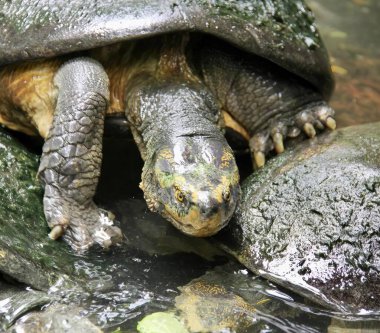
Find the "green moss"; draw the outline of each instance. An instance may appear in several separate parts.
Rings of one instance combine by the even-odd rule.
[[[23,282],[34,284],[37,288],[46,289],[64,274],[71,274],[73,270],[72,260],[67,246],[63,243],[50,240],[47,235],[49,230],[44,217],[42,202],[43,192],[36,175],[38,168],[39,157],[29,152],[9,135],[1,130],[0,135],[0,248],[1,255],[0,270]]]

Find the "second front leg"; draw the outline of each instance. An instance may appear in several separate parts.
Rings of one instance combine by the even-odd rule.
[[[233,50],[228,47],[213,46],[209,45],[202,50],[201,72],[207,85],[217,97],[223,109],[227,111],[235,120],[245,128],[251,138],[249,143],[255,167],[262,167],[265,163],[266,155],[272,151],[281,153],[285,150],[286,139],[297,137],[303,133],[306,137],[314,137],[318,131],[326,129],[335,130],[334,110],[329,107],[320,92],[307,81],[284,69],[262,58]],[[324,83],[322,81],[320,89],[323,90]]]
[[[102,154],[102,140],[105,114],[109,98],[108,77],[100,64],[91,58],[78,58],[65,62],[58,71],[54,81],[58,94],[54,119],[44,146],[39,169],[39,176],[45,187],[44,202],[44,210],[47,221],[51,229],[50,238],[55,239],[62,235],[69,244],[76,250],[80,251],[89,248],[93,243],[97,243],[104,247],[120,241],[122,237],[120,229],[114,226],[112,220],[107,212],[99,209],[93,201],[100,173]]]

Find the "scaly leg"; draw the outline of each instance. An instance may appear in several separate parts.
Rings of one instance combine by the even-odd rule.
[[[120,229],[112,225],[112,221],[106,212],[98,208],[92,200],[95,192],[99,177],[102,157],[102,142],[104,119],[109,97],[108,78],[102,66],[94,60],[89,58],[78,58],[65,62],[56,74],[54,82],[58,90],[58,94],[54,119],[44,146],[39,169],[39,177],[45,186],[44,203],[45,216],[52,231],[49,235],[52,239],[56,239],[63,234],[66,241],[75,249],[79,251],[89,248],[94,242],[106,247],[119,241],[122,236]]]
[[[202,50],[201,62],[199,66],[206,84],[217,97],[223,109],[230,113],[232,117],[245,127],[251,137],[250,147],[255,164],[258,168],[265,164],[265,157],[272,149],[277,153],[284,152],[284,139],[293,138],[303,133],[308,137],[314,137],[318,130],[328,129],[335,130],[334,110],[329,107],[323,99],[321,93],[306,81],[264,59],[228,48],[210,44]]]

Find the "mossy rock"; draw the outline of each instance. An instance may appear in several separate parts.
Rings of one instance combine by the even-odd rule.
[[[235,216],[227,228],[218,236],[219,242],[241,262],[252,271],[310,299],[328,308],[345,312],[359,312],[363,310],[380,311],[380,123],[372,124],[345,128],[308,141],[288,151],[274,159],[264,168],[247,179],[242,186],[243,195]]]
[[[73,272],[73,262],[69,250],[65,244],[48,239],[48,227],[44,217],[42,205],[42,190],[36,175],[39,157],[29,151],[6,132],[0,128],[0,261],[0,271],[21,282],[31,285],[40,290],[46,290],[59,279],[65,277]]]

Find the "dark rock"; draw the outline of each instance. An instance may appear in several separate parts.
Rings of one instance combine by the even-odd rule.
[[[19,281],[41,290],[46,290],[60,279],[65,278],[74,273],[73,258],[66,244],[50,240],[47,236],[49,230],[44,217],[42,205],[42,190],[36,176],[39,157],[31,153],[3,130],[0,130],[0,254],[0,271]]]
[[[59,333],[64,332],[87,333],[102,333],[103,331],[86,318],[83,318],[80,313],[83,309],[77,307],[61,305],[56,305],[50,307],[44,311],[40,312],[33,312],[25,316],[16,322],[16,324],[7,333]]]
[[[2,332],[12,325],[16,319],[29,311],[40,307],[48,303],[52,300],[45,292],[37,291],[14,286],[5,282],[0,280],[0,332]]]
[[[302,295],[328,308],[346,312],[380,311],[380,123],[346,128],[321,136],[289,150],[271,161],[267,166],[247,179],[243,185],[243,195],[235,216],[229,225],[217,238],[239,261],[254,272]]]

